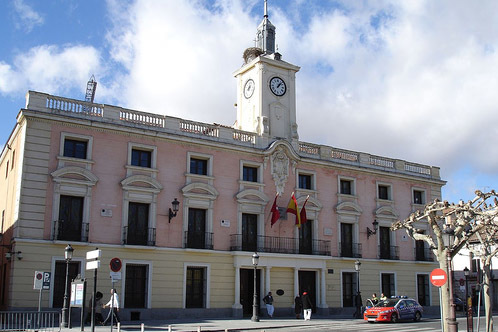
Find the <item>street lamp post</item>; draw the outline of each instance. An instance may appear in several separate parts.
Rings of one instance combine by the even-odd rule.
[[[66,271],[65,280],[65,286],[64,297],[61,322],[62,327],[67,328],[68,326],[68,292],[69,270],[69,264],[72,259],[73,252],[74,250],[69,243],[65,249],[65,251]]]
[[[360,287],[360,270],[361,262],[358,260],[356,260],[355,263],[355,270],[357,273],[357,285],[356,304],[356,318],[361,318],[361,306]]]
[[[255,322],[259,322],[258,310],[257,289],[257,267],[259,260],[259,256],[256,251],[252,256],[252,263],[254,267],[254,282],[253,289],[254,287],[253,294],[254,294],[253,301],[253,314],[251,320],[251,321]]]
[[[458,323],[456,320],[455,306],[453,294],[453,283],[452,264],[451,251],[451,247],[453,243],[454,231],[452,228],[448,227],[443,232],[443,239],[445,243],[447,251],[447,262],[449,285],[449,296],[450,308],[449,313],[447,318],[448,332],[458,332]]]
[[[470,271],[466,266],[463,271],[464,271],[465,279],[465,304],[464,306],[466,314],[467,320],[467,330],[468,332],[473,330],[473,320],[472,316],[471,307],[468,295],[468,278],[470,274]]]

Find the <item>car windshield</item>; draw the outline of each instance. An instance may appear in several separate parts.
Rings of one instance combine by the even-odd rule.
[[[394,307],[399,300],[400,299],[386,299],[388,300],[379,301],[379,303],[375,306],[378,307]]]

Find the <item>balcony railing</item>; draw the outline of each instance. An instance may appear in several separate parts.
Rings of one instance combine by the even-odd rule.
[[[242,234],[231,234],[231,240],[230,251],[253,251],[273,253],[294,254],[325,255],[330,255],[330,242],[323,240],[312,240],[310,246],[299,245],[299,240],[294,238],[265,236],[257,236],[256,241],[244,241]]]
[[[360,243],[352,243],[347,244],[343,243],[339,243],[340,253],[340,257],[344,257],[361,258],[362,256],[362,244]]]
[[[124,225],[123,230],[123,244],[128,245],[136,245],[151,246],[155,246],[156,238],[156,228],[150,228],[139,230],[134,230],[133,232],[129,232],[129,227]]]
[[[213,250],[213,233],[206,232],[202,233],[193,231],[184,231],[184,248],[200,249],[204,249]]]
[[[423,250],[419,249],[415,249],[415,260],[418,261],[430,261],[430,262],[434,261],[433,255],[431,250],[428,248],[424,248]]]
[[[54,228],[53,233],[52,240],[84,242],[88,242],[89,230],[89,223],[80,223],[79,225],[75,224],[71,224],[64,223],[64,220],[56,220],[54,223]]]
[[[399,260],[399,247],[397,246],[390,246],[386,247],[382,246],[379,246],[379,259],[398,260]]]

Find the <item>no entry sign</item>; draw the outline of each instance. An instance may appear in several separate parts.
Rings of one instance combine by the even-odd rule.
[[[439,287],[443,286],[447,281],[447,273],[443,270],[439,268],[437,268],[433,270],[430,275],[430,280],[433,285]]]

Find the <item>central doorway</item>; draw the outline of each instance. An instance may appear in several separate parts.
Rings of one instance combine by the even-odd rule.
[[[254,286],[254,269],[240,269],[240,303],[243,309],[243,317],[251,317],[253,312]],[[258,311],[258,316],[260,312],[260,296],[261,298],[260,289],[260,275],[259,270],[257,270],[256,277],[256,281],[258,293],[257,295]]]
[[[299,292],[302,297],[304,291],[308,292],[310,298],[312,302],[312,312],[315,313],[316,311],[316,272],[314,271],[299,271],[298,273],[299,285]]]

